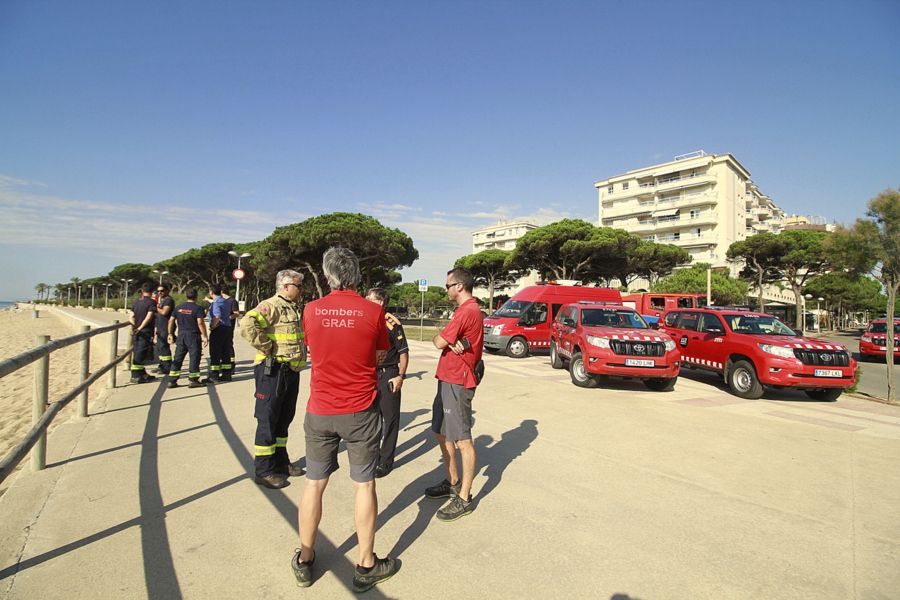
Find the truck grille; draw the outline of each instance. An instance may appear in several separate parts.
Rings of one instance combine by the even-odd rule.
[[[630,341],[614,340],[610,340],[610,346],[615,354],[637,356],[660,357],[664,355],[664,343],[658,342]]]
[[[886,345],[887,339],[885,338],[873,338],[872,342],[873,344],[878,346],[885,347]]]
[[[490,334],[493,327],[491,326],[485,325],[483,328],[483,332],[485,335],[489,335]]]
[[[847,352],[842,350],[822,350],[802,349],[794,348],[794,355],[805,364],[809,365],[824,366],[849,366],[849,356]]]

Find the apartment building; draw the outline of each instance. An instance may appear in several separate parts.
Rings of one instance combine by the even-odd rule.
[[[778,233],[783,229],[784,213],[752,180],[749,171],[731,154],[708,154],[701,150],[675,157],[673,161],[634,170],[599,181],[594,184],[598,191],[599,225],[624,229],[648,240],[680,246],[689,252],[694,262],[709,263],[715,267],[727,267],[736,275],[741,266],[726,261],[727,248],[734,242],[762,232]],[[766,291],[767,300],[793,303],[792,295],[776,288]]]

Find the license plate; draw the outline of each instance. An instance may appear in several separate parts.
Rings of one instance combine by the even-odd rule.
[[[840,377],[844,374],[839,370],[823,369],[814,369],[814,375],[818,377]]]
[[[625,366],[642,367],[655,367],[655,360],[637,359],[625,359]]]

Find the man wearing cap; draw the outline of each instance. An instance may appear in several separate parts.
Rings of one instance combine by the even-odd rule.
[[[159,362],[157,371],[166,376],[170,370],[172,360],[171,349],[168,338],[169,322],[175,307],[174,301],[169,294],[169,290],[167,286],[160,284],[157,288],[156,338],[156,352]]]

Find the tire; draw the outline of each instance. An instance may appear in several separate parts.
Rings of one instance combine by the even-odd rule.
[[[522,336],[516,336],[511,339],[507,346],[506,353],[509,357],[520,359],[521,358],[525,358],[528,354],[529,350],[527,341]]]
[[[738,360],[731,364],[727,372],[727,384],[733,394],[739,397],[747,399],[757,399],[761,397],[764,391],[762,384],[760,383],[756,374],[755,369],[751,363],[745,360]]]
[[[555,369],[561,369],[565,367],[564,362],[562,358],[558,353],[556,343],[553,339],[550,342],[550,353],[551,367]]]
[[[828,389],[814,390],[806,390],[805,392],[808,397],[814,400],[830,402],[834,402],[839,398],[843,391],[841,388],[829,388]]]
[[[581,352],[575,352],[569,362],[569,371],[573,384],[579,387],[586,388],[596,388],[599,382],[596,377],[587,372],[584,366],[583,356]]]
[[[484,352],[491,354],[496,354],[500,351],[497,349],[493,348],[489,348],[485,346],[483,349],[484,349]]]
[[[677,377],[672,378],[660,378],[648,379],[642,380],[646,387],[653,391],[664,392],[672,391],[674,389]]]

